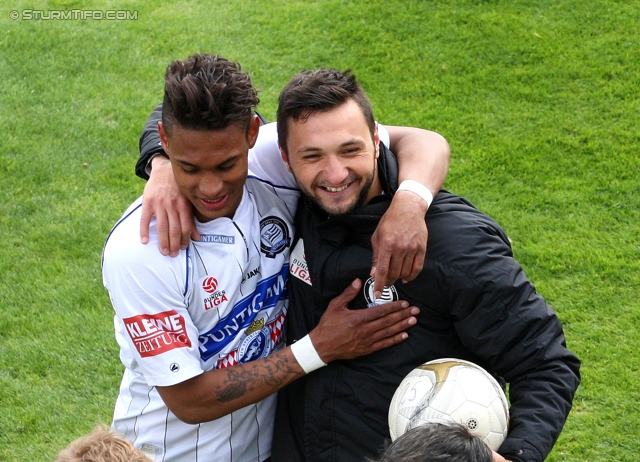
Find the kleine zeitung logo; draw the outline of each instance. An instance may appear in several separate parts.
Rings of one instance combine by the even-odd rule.
[[[158,355],[176,348],[191,347],[191,341],[188,336],[186,330],[185,320],[179,313],[174,310],[170,310],[165,312],[154,314],[147,314],[139,315],[122,319],[128,334],[141,357],[149,357]]]

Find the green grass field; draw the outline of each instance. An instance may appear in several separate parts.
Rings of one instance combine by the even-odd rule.
[[[147,116],[161,98],[164,71],[170,60],[208,51],[242,62],[261,91],[261,113],[274,120],[278,91],[296,71],[323,66],[354,69],[373,102],[378,121],[429,128],[446,136],[453,150],[447,188],[468,198],[503,225],[513,242],[515,255],[564,323],[569,346],[583,361],[583,381],[564,431],[548,461],[636,461],[640,455],[640,158],[640,41],[638,0],[422,1],[387,0],[265,1],[244,2],[208,1],[143,2],[139,1],[13,0],[0,5],[0,236],[0,461],[51,461],[60,449],[101,421],[109,423],[122,371],[112,330],[112,309],[101,281],[100,256],[105,236],[128,204],[142,192],[143,182],[133,176],[138,137]],[[25,10],[64,11],[80,9],[133,11],[138,19],[120,20],[70,19],[29,19]]]

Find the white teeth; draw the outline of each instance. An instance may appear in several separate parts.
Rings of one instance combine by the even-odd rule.
[[[349,185],[344,185],[344,186],[336,188],[332,188],[332,187],[325,186],[325,189],[329,191],[330,192],[339,192],[346,189],[348,186]]]

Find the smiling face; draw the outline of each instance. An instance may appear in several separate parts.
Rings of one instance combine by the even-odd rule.
[[[182,194],[193,204],[196,216],[201,223],[222,217],[232,218],[242,198],[243,188],[248,172],[248,151],[255,143],[259,128],[259,118],[253,117],[248,133],[245,124],[234,123],[221,130],[195,130],[185,129],[178,125],[172,126],[170,134],[166,133],[163,126],[159,123],[159,129],[163,146],[170,158],[175,179]]]
[[[288,154],[281,150],[284,159],[303,193],[330,215],[339,215],[351,212],[356,208],[367,203],[382,192],[377,172],[378,144],[377,126],[373,138],[360,106],[354,101],[350,99],[343,104],[326,112],[314,112],[306,119],[290,120],[287,142]]]

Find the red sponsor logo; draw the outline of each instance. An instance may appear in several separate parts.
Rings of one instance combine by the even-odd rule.
[[[202,285],[203,289],[208,293],[212,293],[216,290],[218,283],[217,279],[213,277],[208,277],[203,280]]]
[[[204,305],[205,311],[214,308],[218,307],[222,302],[228,301],[228,296],[227,298],[224,290],[219,292],[215,292],[212,296],[209,297],[204,300]]]
[[[290,274],[302,280],[307,284],[311,285],[311,279],[308,270],[307,265],[294,258],[290,265]]]
[[[170,310],[165,312],[153,315],[140,315],[123,319],[127,331],[141,357],[148,357],[158,355],[176,348],[191,347],[191,341],[187,334],[184,319],[181,315],[174,310]]]

